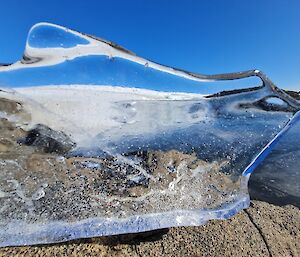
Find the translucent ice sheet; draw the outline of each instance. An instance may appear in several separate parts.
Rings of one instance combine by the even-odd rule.
[[[257,70],[221,75],[199,75],[160,65],[139,57],[115,44],[54,25],[42,23],[34,26],[29,34],[23,59],[15,64],[0,66],[0,246],[51,243],[87,237],[139,232],[167,227],[201,225],[211,219],[227,219],[249,205],[249,198],[247,184],[250,175],[280,139],[299,119],[299,102],[276,87],[264,74]]]

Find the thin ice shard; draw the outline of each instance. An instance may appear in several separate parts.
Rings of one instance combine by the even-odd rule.
[[[167,227],[204,224],[207,220],[228,218],[249,205],[247,185],[250,174],[267,155],[276,143],[299,118],[299,102],[276,87],[259,70],[229,74],[208,76],[195,74],[160,65],[139,57],[115,44],[54,25],[43,23],[34,26],[30,31],[23,59],[15,64],[0,67],[0,168],[0,246],[59,242],[77,238],[138,232]]]

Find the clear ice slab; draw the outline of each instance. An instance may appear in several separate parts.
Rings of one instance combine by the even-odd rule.
[[[113,43],[51,24],[41,23],[34,26],[29,33],[23,59],[13,64],[0,66],[0,228],[0,246],[54,243],[79,238],[140,232],[168,227],[201,225],[212,219],[227,219],[249,206],[248,181],[250,175],[267,156],[275,145],[300,118],[298,101],[277,87],[261,72],[257,70],[219,75],[202,75],[164,66],[142,58]]]

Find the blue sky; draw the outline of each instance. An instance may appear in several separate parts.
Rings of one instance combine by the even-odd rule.
[[[7,63],[14,62],[22,56],[28,31],[33,24],[43,21],[54,23],[113,41],[145,58],[167,65],[199,73],[207,74],[222,73],[246,70],[256,68],[263,70],[279,87],[296,90],[300,90],[300,1],[259,0],[245,1],[222,0],[198,1],[146,1],[138,0],[118,1],[84,0],[80,1],[56,0],[41,1],[27,0],[7,0],[1,2],[0,17],[0,63]]]

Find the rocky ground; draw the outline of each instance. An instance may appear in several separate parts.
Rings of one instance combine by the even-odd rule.
[[[59,244],[36,246],[10,247],[0,248],[0,256],[115,256],[300,256],[300,214],[299,209],[291,205],[280,207],[263,202],[253,201],[251,207],[241,212],[237,215],[229,220],[219,221],[210,221],[207,225],[196,227],[189,227],[173,228],[152,232],[109,237],[103,237],[73,241]]]

